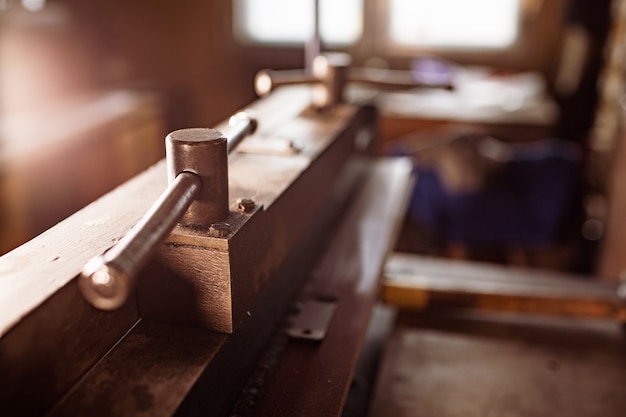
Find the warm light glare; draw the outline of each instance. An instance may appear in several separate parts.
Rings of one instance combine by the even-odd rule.
[[[240,20],[240,24],[247,37],[255,41],[273,43],[301,43],[311,38],[314,26],[314,0],[239,0],[239,12],[236,18]],[[355,42],[361,36],[362,28],[362,0],[320,0],[320,33],[323,41],[335,44],[349,44]]]
[[[257,74],[255,81],[255,90],[258,95],[261,96],[267,95],[272,89],[272,80],[270,75],[266,72],[261,72]]]
[[[104,271],[96,271],[92,276],[92,282],[97,285],[105,286],[110,284],[112,280],[112,279],[109,273]]]
[[[43,10],[45,6],[46,0],[21,0],[21,3],[24,8],[29,11],[33,12],[37,12]]]
[[[405,46],[442,47],[457,48],[504,48],[511,45],[515,41],[518,31],[519,0],[407,0],[390,0],[389,31],[390,38],[393,43]]]

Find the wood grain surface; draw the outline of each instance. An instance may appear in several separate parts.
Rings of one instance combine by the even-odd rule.
[[[393,244],[395,236],[405,210],[410,181],[410,165],[408,161],[400,160],[380,164],[356,202],[346,214],[346,219],[336,231],[323,258],[313,272],[312,280],[306,295],[336,300],[338,306],[325,338],[320,344],[297,341],[290,341],[253,415],[260,416],[339,416],[344,405],[373,306],[378,297],[380,286],[380,275],[386,255]]]

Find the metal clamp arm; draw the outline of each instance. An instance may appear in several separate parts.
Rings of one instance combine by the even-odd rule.
[[[256,119],[245,112],[240,112],[231,118],[228,138],[215,129],[185,129],[172,132],[166,138],[166,152],[169,186],[138,223],[114,246],[102,255],[91,259],[84,267],[79,278],[79,287],[83,295],[94,307],[105,310],[113,310],[124,304],[132,291],[137,276],[176,224],[205,228],[229,215],[227,156],[241,141],[245,136],[254,132],[257,125]]]
[[[264,70],[258,73],[255,80],[255,90],[259,96],[267,95],[278,86],[294,84],[314,84],[313,101],[313,107],[317,109],[326,109],[342,102],[344,88],[349,82],[369,85],[387,89],[430,88],[452,90],[454,85],[447,83],[432,83],[428,84],[417,82],[413,77],[410,71],[377,69],[373,68],[350,68],[351,59],[348,54],[335,52],[322,54],[315,57],[310,74],[302,70],[290,70],[276,71]]]
[[[120,307],[127,299],[133,287],[134,279],[152,256],[155,248],[164,240],[200,192],[202,185],[202,181],[198,175],[188,172],[180,173],[134,228],[106,253],[89,261],[82,270],[79,282],[80,288],[84,296],[91,304],[100,309],[111,310]]]

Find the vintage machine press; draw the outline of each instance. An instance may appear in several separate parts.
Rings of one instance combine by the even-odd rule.
[[[192,128],[172,132],[165,138],[167,158],[21,247],[0,258],[0,409],[3,416],[163,416],[184,415],[247,416],[337,416],[342,414],[374,308],[380,297],[402,309],[465,308],[606,319],[624,322],[624,288],[551,276],[464,266],[400,255],[387,258],[404,215],[413,179],[408,160],[375,158],[377,108],[343,102],[347,83],[370,83],[397,88],[415,85],[398,73],[391,79],[351,68],[345,54],[317,55],[311,71],[261,72],[256,81],[259,94],[265,96],[214,129]],[[621,342],[606,338],[595,327],[590,334],[612,349],[609,353],[621,361]],[[380,276],[386,262],[387,281],[382,288]],[[571,355],[586,355],[585,345]],[[542,349],[534,345],[527,349],[535,354]]]
[[[214,129],[186,129],[170,133],[166,139],[166,159],[0,260],[0,407],[3,415],[167,416],[172,415],[340,415],[372,309],[378,298],[380,272],[406,207],[411,167],[405,160],[379,160],[370,155],[375,142],[376,108],[342,103],[342,96],[347,77],[347,61],[337,56],[331,59],[320,57],[313,78],[304,80],[307,85],[280,88]],[[293,79],[280,73],[262,75],[275,86]]]

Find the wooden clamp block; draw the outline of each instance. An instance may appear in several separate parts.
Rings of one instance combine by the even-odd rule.
[[[306,228],[316,224],[316,219],[321,210],[330,204],[334,189],[346,182],[357,180],[359,160],[369,144],[365,139],[374,137],[374,109],[369,107],[337,106],[332,112],[320,113],[304,110],[287,119],[260,124],[259,132],[250,139],[261,138],[273,142],[278,138],[289,138],[298,144],[300,152],[290,155],[275,155],[236,153],[229,163],[229,194],[233,205],[229,217],[205,230],[177,226],[170,235],[154,260],[139,278],[138,294],[140,313],[145,318],[168,322],[182,322],[221,332],[231,333],[246,316],[259,292],[302,236]],[[235,202],[243,199],[250,205],[246,208],[237,208]]]

